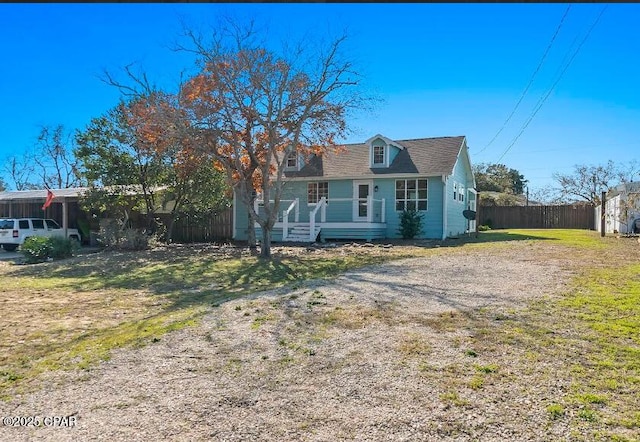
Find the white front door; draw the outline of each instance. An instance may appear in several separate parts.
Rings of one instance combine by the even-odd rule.
[[[369,197],[372,193],[373,182],[370,180],[366,180],[362,181],[353,181],[353,221],[370,221],[369,213],[371,209],[368,205],[368,201]]]

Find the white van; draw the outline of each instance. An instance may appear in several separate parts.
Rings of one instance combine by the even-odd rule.
[[[6,251],[13,251],[19,246],[23,244],[26,238],[34,236],[47,237],[65,237],[64,230],[53,219],[29,218],[21,218],[17,219],[0,219],[0,244]],[[79,242],[81,238],[78,229],[67,228],[67,238],[74,240]]]

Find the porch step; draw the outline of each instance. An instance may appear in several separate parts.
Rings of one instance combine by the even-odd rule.
[[[314,242],[310,238],[310,225],[299,225],[292,227],[289,231],[288,237],[283,241],[292,242]],[[317,226],[315,228],[314,240],[317,237],[321,230],[321,227]]]

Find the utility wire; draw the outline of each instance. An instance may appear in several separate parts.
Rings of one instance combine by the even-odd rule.
[[[609,5],[605,5],[595,20],[571,57],[560,73],[558,77],[549,89],[546,94],[541,97],[535,107],[531,115],[523,125],[519,133],[515,137],[496,162],[498,164],[509,151],[524,132],[528,126],[561,79],[564,74],[573,61],[604,13],[608,6]]]
[[[504,129],[515,113],[532,84],[537,74],[541,68],[559,32],[562,27],[566,17],[571,8],[571,4],[569,4],[564,13],[554,33],[550,42],[545,50],[541,59],[515,106],[503,124],[494,136],[488,143],[486,146],[475,154],[478,154],[484,151],[494,142]]]

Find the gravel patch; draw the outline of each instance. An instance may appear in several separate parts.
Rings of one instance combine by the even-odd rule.
[[[73,415],[78,424],[72,428],[0,428],[0,440],[88,441],[209,440],[232,441],[256,440],[267,441],[296,440],[306,441],[521,440],[562,440],[568,431],[561,422],[550,421],[545,410],[547,399],[567,389],[567,380],[553,376],[539,377],[554,367],[536,367],[524,363],[523,350],[515,346],[483,351],[483,338],[500,332],[500,319],[517,317],[528,301],[560,293],[572,272],[559,261],[537,259],[542,250],[522,241],[501,249],[466,251],[398,261],[352,271],[331,280],[312,281],[295,290],[275,290],[220,305],[199,326],[164,335],[159,341],[143,348],[116,351],[111,359],[88,371],[48,373],[43,379],[43,389],[0,403],[2,416],[48,416]]]

